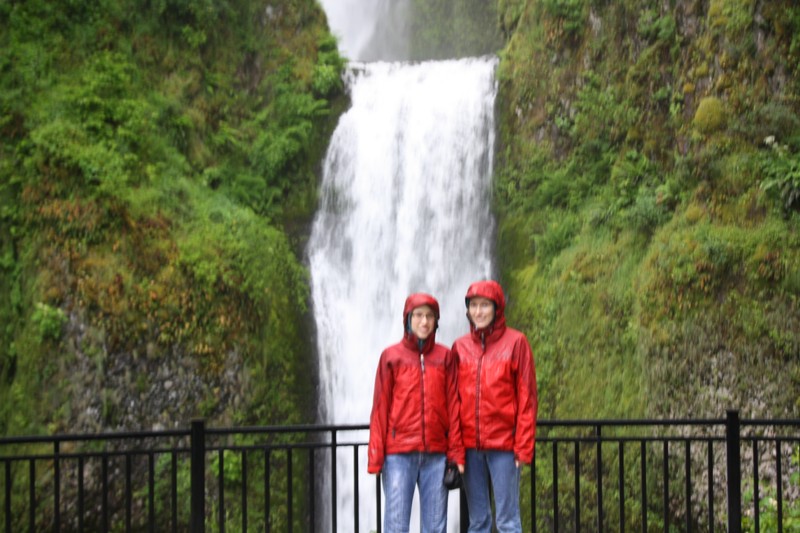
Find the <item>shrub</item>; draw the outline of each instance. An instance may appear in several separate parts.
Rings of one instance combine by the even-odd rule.
[[[573,239],[580,229],[580,221],[576,215],[566,216],[552,217],[551,221],[544,233],[535,239],[536,245],[536,253],[539,260],[545,263],[548,262],[562,251],[571,245]]]
[[[764,142],[766,138],[772,137],[786,143],[794,149],[800,148],[800,117],[789,107],[781,103],[769,102],[757,107],[752,111],[748,111],[741,115],[732,126],[733,131],[739,134],[752,143],[758,145]]]
[[[38,302],[31,316],[31,320],[36,328],[40,342],[49,340],[56,341],[61,338],[63,325],[66,323],[66,315],[62,309],[48,305],[49,304]]]
[[[753,23],[753,14],[754,0],[712,0],[709,6],[708,13],[709,24],[712,29],[720,29],[729,39],[733,39],[744,34]]]
[[[790,152],[787,147],[774,143],[769,153],[763,156],[761,165],[764,175],[764,179],[761,184],[761,188],[773,197],[785,214],[793,210],[800,210],[800,154]]]
[[[584,0],[545,0],[543,3],[546,10],[549,14],[562,20],[564,32],[570,35],[576,35],[583,29],[587,17]]]

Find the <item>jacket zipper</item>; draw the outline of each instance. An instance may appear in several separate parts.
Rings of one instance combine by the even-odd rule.
[[[485,338],[484,333],[481,333],[481,342],[482,350],[479,359],[476,380],[476,391],[475,414],[476,421],[475,425],[476,429],[476,449],[481,449],[480,440],[480,402],[481,390],[480,386],[481,382],[481,375],[483,358],[485,353]]]
[[[428,450],[425,433],[425,373],[424,356],[422,352],[420,354],[420,363],[422,375],[421,376],[421,393],[422,399],[421,403],[422,411],[421,413],[422,417],[422,435],[423,449],[427,452]]]

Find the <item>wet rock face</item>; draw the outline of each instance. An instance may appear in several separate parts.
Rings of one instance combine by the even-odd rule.
[[[103,334],[87,324],[77,313],[71,313],[65,337],[69,350],[69,383],[65,384],[71,406],[67,419],[56,423],[63,424],[62,431],[70,433],[93,433],[113,431],[143,431],[182,428],[188,427],[192,419],[197,417],[226,419],[231,411],[242,404],[243,391],[241,354],[233,350],[225,355],[224,370],[213,375],[203,369],[200,361],[179,345],[174,345],[167,352],[159,348],[153,340],[143,339],[137,348],[129,351],[109,352],[103,340]]]

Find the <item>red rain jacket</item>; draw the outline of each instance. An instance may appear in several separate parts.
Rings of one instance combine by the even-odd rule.
[[[469,287],[466,297],[467,306],[471,297],[484,297],[495,302],[495,320],[487,327],[478,331],[470,320],[470,333],[455,340],[452,350],[457,363],[461,429],[464,447],[485,450],[513,451],[517,460],[529,465],[533,459],[538,404],[534,361],[530,346],[524,334],[506,326],[504,314],[505,302],[501,286],[496,281],[479,281]]]
[[[381,472],[386,455],[410,452],[447,453],[447,460],[464,465],[465,454],[461,439],[454,358],[448,348],[435,342],[435,329],[423,343],[420,350],[417,337],[407,327],[410,312],[415,308],[426,305],[433,309],[438,325],[439,305],[435,298],[427,294],[417,293],[408,297],[404,306],[403,321],[405,334],[402,341],[385,349],[380,357],[375,382],[368,451],[368,473]]]

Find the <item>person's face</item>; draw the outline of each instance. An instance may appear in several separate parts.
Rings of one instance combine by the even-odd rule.
[[[435,329],[436,325],[436,319],[432,308],[428,304],[412,309],[411,316],[411,330],[418,339],[426,340]]]
[[[477,329],[485,328],[491,324],[495,317],[495,312],[494,303],[489,299],[482,297],[472,297],[469,302],[468,313],[471,320]]]

